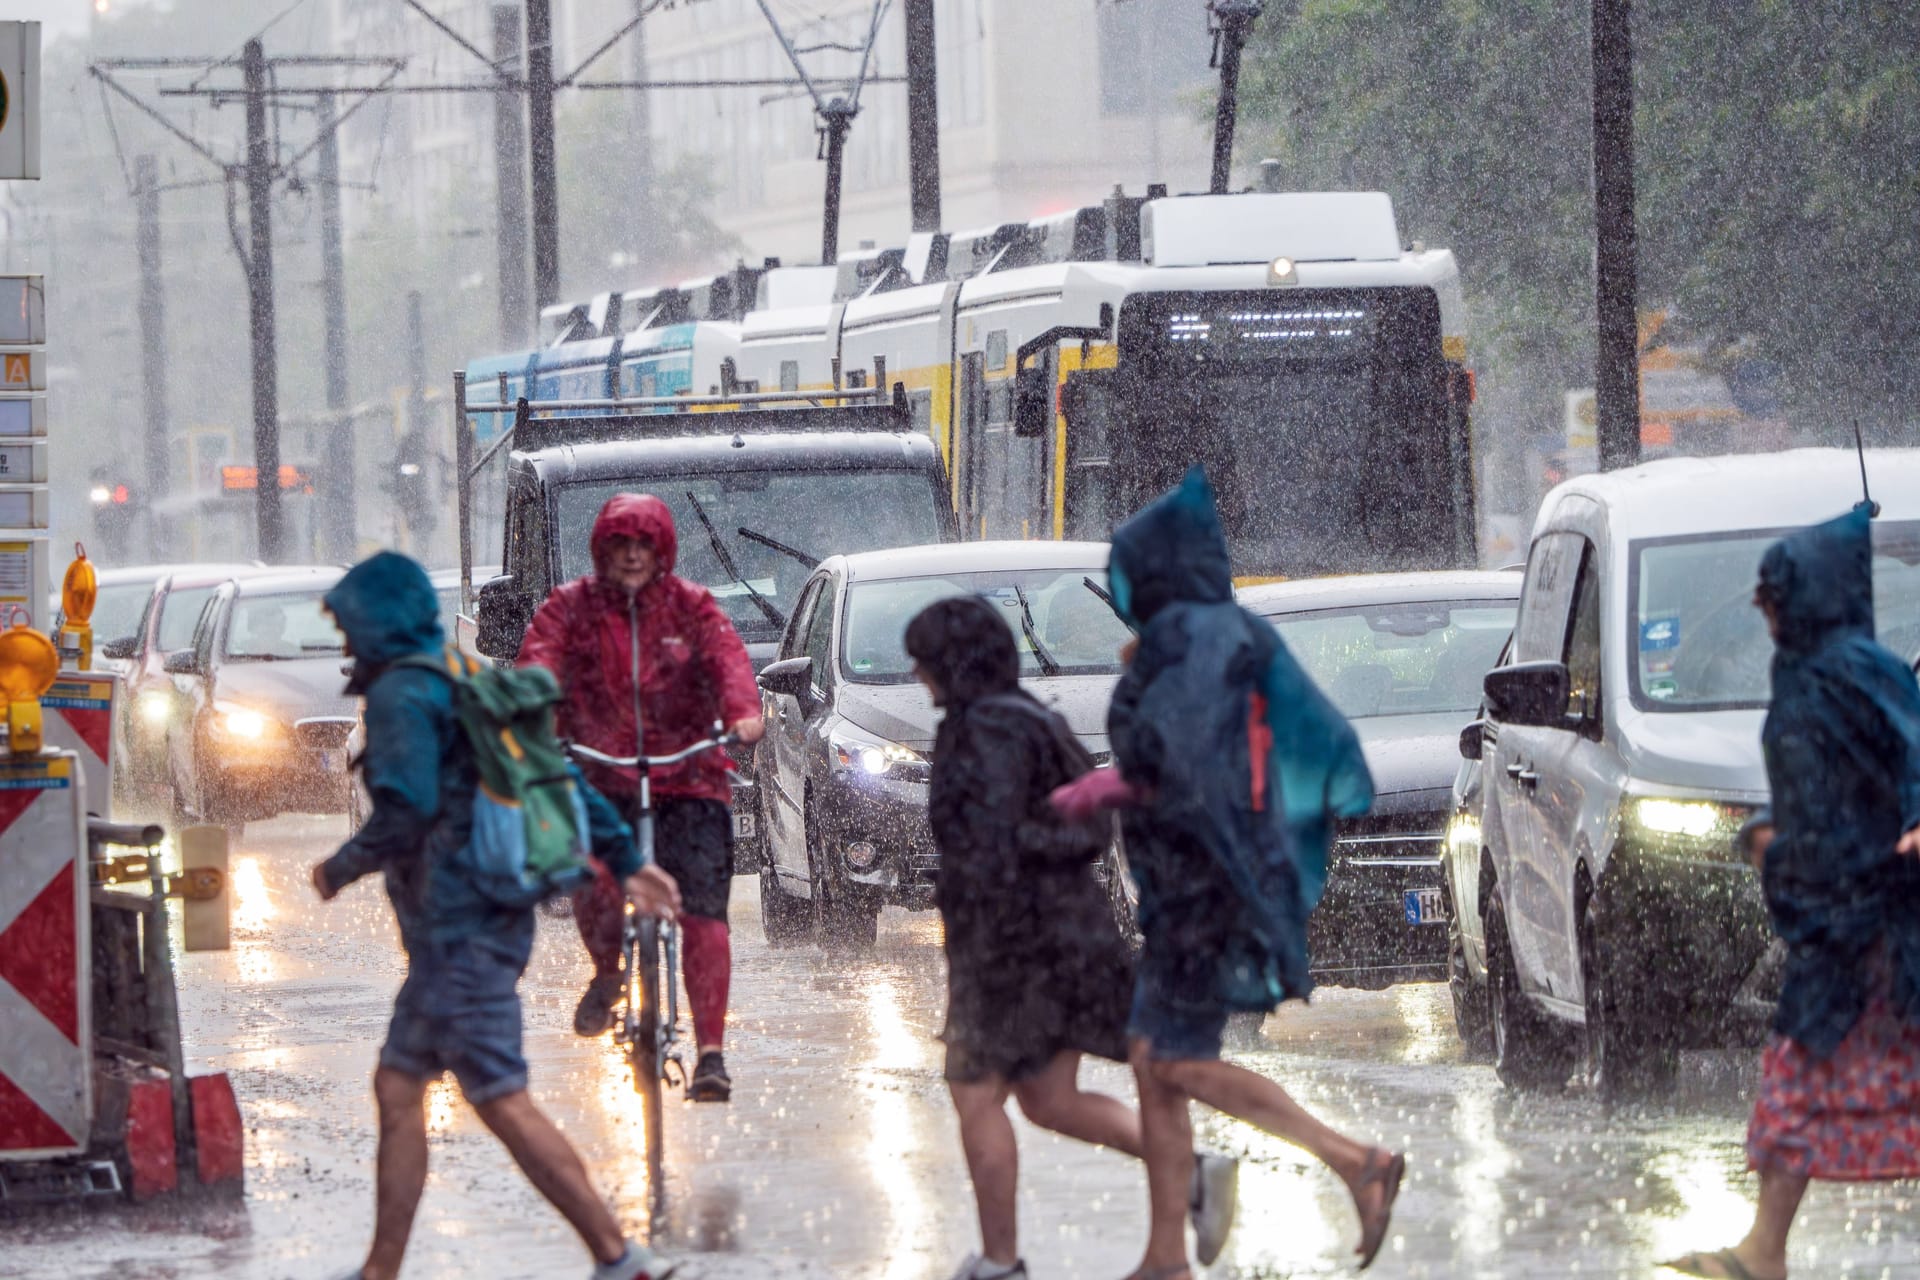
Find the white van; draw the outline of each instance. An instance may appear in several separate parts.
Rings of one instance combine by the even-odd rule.
[[[1534,526],[1510,662],[1486,677],[1487,716],[1462,736],[1462,754],[1483,762],[1477,907],[1459,913],[1467,970],[1483,978],[1497,1070],[1509,1086],[1557,1088],[1566,1082],[1584,1043],[1592,1086],[1606,1095],[1670,1084],[1678,1050],[1756,1043],[1764,1036],[1779,978],[1758,877],[1731,844],[1736,830],[1767,798],[1759,735],[1769,696],[1772,643],[1751,598],[1763,551],[1786,532],[1842,514],[1862,500],[1862,459],[1852,451],[1808,449],[1766,455],[1672,460],[1567,481],[1548,494]],[[1883,512],[1874,523],[1877,635],[1909,662],[1920,652],[1920,449],[1868,451],[1864,471]]]

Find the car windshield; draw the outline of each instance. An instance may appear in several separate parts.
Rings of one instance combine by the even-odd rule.
[[[1761,614],[1751,603],[1760,561],[1767,548],[1792,528],[1634,543],[1630,645],[1635,702],[1655,709],[1760,708],[1768,704],[1773,645]],[[1881,642],[1908,663],[1920,656],[1920,522],[1874,524],[1874,585],[1876,633]]]
[[[1346,718],[1457,712],[1471,714],[1481,701],[1482,684],[1514,624],[1516,605],[1508,602],[1421,601],[1389,603],[1348,610],[1277,616],[1271,619],[1291,653]]]
[[[745,634],[772,638],[784,624],[768,617],[768,607],[783,621],[817,561],[831,555],[944,541],[941,507],[945,501],[928,472],[902,470],[818,471],[748,471],[624,480],[562,487],[558,499],[561,569],[566,578],[591,572],[590,531],[603,503],[620,492],[648,492],[662,499],[671,509],[678,537],[676,574],[710,589],[732,622]],[[775,548],[749,534],[782,544]]]
[[[344,655],[343,638],[322,607],[322,594],[286,594],[243,596],[235,601],[227,632],[225,656],[232,660],[277,660]]]
[[[841,654],[842,672],[850,680],[863,683],[901,683],[912,679],[912,661],[903,648],[906,624],[929,603],[972,593],[999,607],[1019,647],[1023,676],[1066,674],[1117,674],[1120,670],[1119,652],[1132,636],[1104,599],[1086,584],[1089,578],[1097,580],[1104,570],[1080,568],[986,572],[855,584],[849,593]]]
[[[95,604],[89,622],[96,644],[134,637],[154,587],[152,581],[99,586]]]

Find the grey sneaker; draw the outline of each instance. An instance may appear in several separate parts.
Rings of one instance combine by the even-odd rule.
[[[595,975],[578,1004],[574,1016],[574,1030],[578,1036],[595,1037],[605,1033],[612,1025],[614,1007],[624,995],[624,979],[620,973]]]
[[[1196,1153],[1194,1173],[1190,1191],[1190,1218],[1195,1230],[1197,1255],[1202,1265],[1211,1266],[1223,1251],[1233,1225],[1237,1208],[1238,1161],[1234,1158],[1206,1153]]]
[[[949,1280],[1028,1280],[1028,1273],[1024,1260],[1019,1260],[1006,1269],[989,1261],[977,1254],[970,1254]]]
[[[628,1242],[625,1255],[616,1262],[596,1264],[590,1280],[668,1280],[677,1270],[677,1266],[665,1264],[647,1248]]]

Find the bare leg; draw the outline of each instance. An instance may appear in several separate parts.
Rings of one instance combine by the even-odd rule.
[[[1192,1133],[1187,1094],[1149,1056],[1145,1040],[1134,1040],[1130,1055],[1139,1091],[1141,1127],[1149,1190],[1149,1235],[1142,1271],[1155,1270],[1166,1280],[1176,1280],[1188,1264],[1185,1233],[1188,1213],[1188,1197],[1193,1171]]]
[[[1331,1129],[1300,1107],[1280,1085],[1246,1068],[1219,1059],[1155,1063],[1155,1070],[1188,1096],[1305,1149],[1325,1163],[1351,1187],[1361,1178],[1371,1149]]]
[[[564,1216],[588,1246],[597,1263],[618,1262],[627,1245],[620,1228],[597,1193],[577,1152],[546,1116],[535,1105],[526,1091],[522,1091],[476,1105],[475,1111],[500,1139],[532,1183]]]
[[[1009,1087],[1004,1080],[992,1077],[975,1083],[949,1082],[949,1088],[959,1120],[962,1142],[975,1194],[982,1239],[982,1252],[987,1261],[1008,1268],[1018,1261],[1016,1197],[1019,1154],[1012,1125],[1004,1110]]]
[[[1756,1277],[1784,1277],[1787,1273],[1786,1246],[1789,1233],[1809,1183],[1808,1177],[1783,1171],[1763,1169],[1760,1173],[1760,1188],[1754,1225],[1746,1237],[1735,1249],[1736,1255]]]
[[[1139,1159],[1144,1155],[1139,1112],[1108,1095],[1084,1091],[1078,1084],[1077,1075],[1081,1054],[1063,1050],[1039,1073],[1013,1085],[1013,1092],[1025,1116],[1036,1125],[1086,1143],[1108,1147]]]
[[[365,1280],[390,1280],[399,1273],[427,1173],[428,1147],[424,1099],[427,1082],[384,1067],[376,1070],[373,1083],[378,1115],[379,1133],[376,1172],[376,1217],[374,1239],[361,1272]]]

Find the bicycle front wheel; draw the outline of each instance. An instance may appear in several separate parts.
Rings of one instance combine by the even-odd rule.
[[[633,922],[633,943],[629,951],[628,995],[636,1020],[629,1047],[635,1083],[643,1102],[650,1189],[657,1203],[662,1196],[664,1124],[660,1025],[662,1005],[660,985],[661,963],[661,941],[658,921],[647,916]]]

